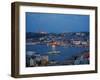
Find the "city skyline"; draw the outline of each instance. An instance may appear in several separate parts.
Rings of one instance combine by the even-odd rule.
[[[67,14],[56,14],[44,13],[40,13],[26,12],[26,32],[39,32],[43,31],[41,32],[55,33],[70,32],[89,32],[89,15],[83,15]]]

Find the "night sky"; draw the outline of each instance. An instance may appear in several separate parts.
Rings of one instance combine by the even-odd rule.
[[[89,32],[89,15],[82,15],[66,14],[56,14],[44,13],[40,13],[26,12],[26,32],[41,32],[39,31],[43,32],[54,33],[71,32]]]

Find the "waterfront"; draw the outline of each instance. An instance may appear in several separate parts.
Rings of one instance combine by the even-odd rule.
[[[50,62],[55,62],[53,65],[61,65],[65,64],[68,65],[66,64],[73,65],[75,64],[71,62],[69,63],[67,63],[67,61],[71,60],[69,61],[73,60],[74,63],[76,56],[77,58],[84,54],[84,52],[88,52],[89,54],[89,48],[87,47],[70,47],[72,46],[68,47],[62,46],[57,46],[55,47],[55,51],[60,51],[60,53],[58,54],[49,54],[49,52],[53,51],[52,46],[49,45],[49,46],[45,44],[43,45],[44,44],[40,45],[41,44],[35,45],[36,44],[32,45],[34,44],[30,45],[26,45],[26,50],[27,54],[26,52],[27,56],[29,55],[33,56],[32,55],[36,56],[34,55],[47,56],[48,56],[48,61],[49,63],[46,65],[51,65]],[[30,53],[31,51],[31,55]],[[28,60],[27,62],[29,62]]]
[[[82,52],[85,51],[89,50],[88,49],[88,48],[74,47],[66,47],[58,46],[57,45],[56,50],[61,52],[60,55],[55,56],[47,53],[50,51],[52,51],[52,47],[51,46],[43,45],[27,45],[27,49],[25,50],[30,51],[32,51],[41,55],[49,55],[50,56],[49,59],[51,60],[64,61],[62,60],[67,59],[71,57],[72,56],[77,55]]]

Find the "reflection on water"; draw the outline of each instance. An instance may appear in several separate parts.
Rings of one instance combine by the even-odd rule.
[[[86,47],[82,48],[84,47],[70,47],[58,46],[52,45],[54,46],[42,45],[26,45],[26,51],[27,57],[29,55],[28,51],[32,51],[35,55],[39,55],[42,56],[46,55],[46,58],[49,58],[46,60],[53,62],[51,61],[55,62],[53,61],[60,63],[62,63],[66,61],[64,60],[69,60],[70,59],[74,56],[77,56],[81,54],[86,51],[89,51],[88,47],[84,48]],[[28,60],[28,58],[26,62],[30,62]]]

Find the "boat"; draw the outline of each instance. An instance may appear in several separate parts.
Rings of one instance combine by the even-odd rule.
[[[61,52],[59,51],[52,51],[48,52],[48,54],[59,54]]]

